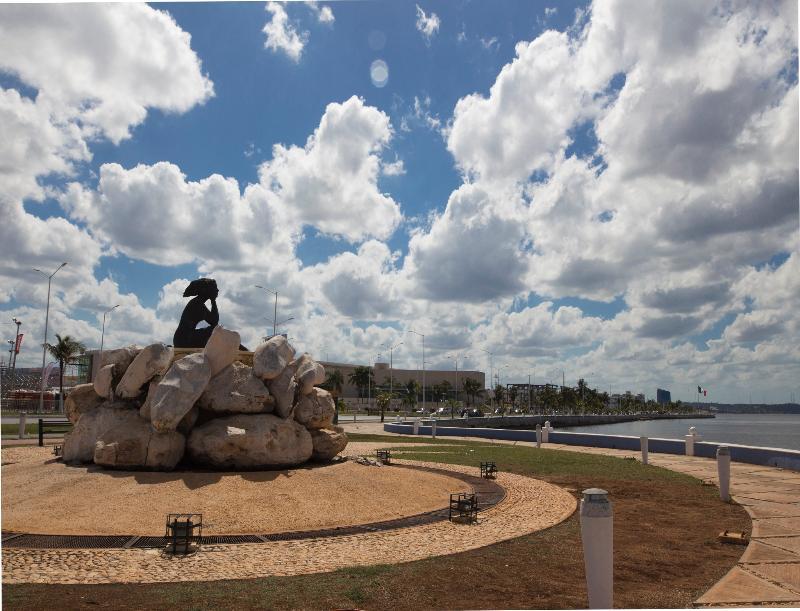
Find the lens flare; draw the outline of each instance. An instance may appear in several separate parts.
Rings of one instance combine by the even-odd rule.
[[[389,75],[389,68],[386,62],[380,59],[372,62],[370,69],[370,76],[373,85],[379,88],[383,87],[388,83]]]

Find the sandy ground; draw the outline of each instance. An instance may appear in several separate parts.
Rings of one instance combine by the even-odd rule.
[[[446,507],[449,493],[468,490],[468,485],[456,478],[390,466],[372,467],[346,462],[291,470],[230,473],[216,472],[183,472],[161,473],[109,471],[94,467],[70,467],[54,460],[50,448],[13,447],[2,449],[2,529],[27,533],[160,535],[164,532],[165,515],[170,512],[204,513],[204,534],[262,534],[360,524],[412,515]]]

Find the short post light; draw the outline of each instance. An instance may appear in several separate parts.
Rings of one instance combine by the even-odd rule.
[[[436,439],[437,426],[437,422],[436,417],[432,417],[431,428],[431,433],[432,439]]]
[[[553,429],[550,424],[550,420],[546,421],[542,430],[542,443],[549,443],[549,434]]]
[[[648,461],[649,439],[645,436],[641,436],[640,439],[641,456],[642,464],[647,465]]]
[[[722,501],[727,502],[730,500],[730,466],[731,458],[729,446],[719,446],[716,453],[717,461],[719,489],[720,497]]]
[[[581,535],[583,547],[588,596],[590,609],[613,609],[613,521],[612,508],[607,491],[595,487],[583,491],[580,510]]]
[[[536,427],[536,444],[537,448],[541,447],[543,433],[542,432],[542,428],[541,424],[537,424]]]
[[[703,439],[701,435],[697,433],[696,427],[690,427],[687,435],[685,435],[685,452],[686,456],[694,456],[694,446],[695,442],[699,442]]]

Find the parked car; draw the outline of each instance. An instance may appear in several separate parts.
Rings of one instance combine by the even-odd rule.
[[[483,417],[484,413],[479,409],[475,408],[472,409],[466,410],[466,417]]]

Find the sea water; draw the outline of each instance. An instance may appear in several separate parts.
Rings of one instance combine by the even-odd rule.
[[[705,441],[800,450],[800,414],[717,414],[715,418],[703,419],[648,420],[644,421],[574,427],[556,427],[558,431],[571,431],[583,433],[593,433],[627,435],[639,437],[682,439],[690,427],[694,426]]]

